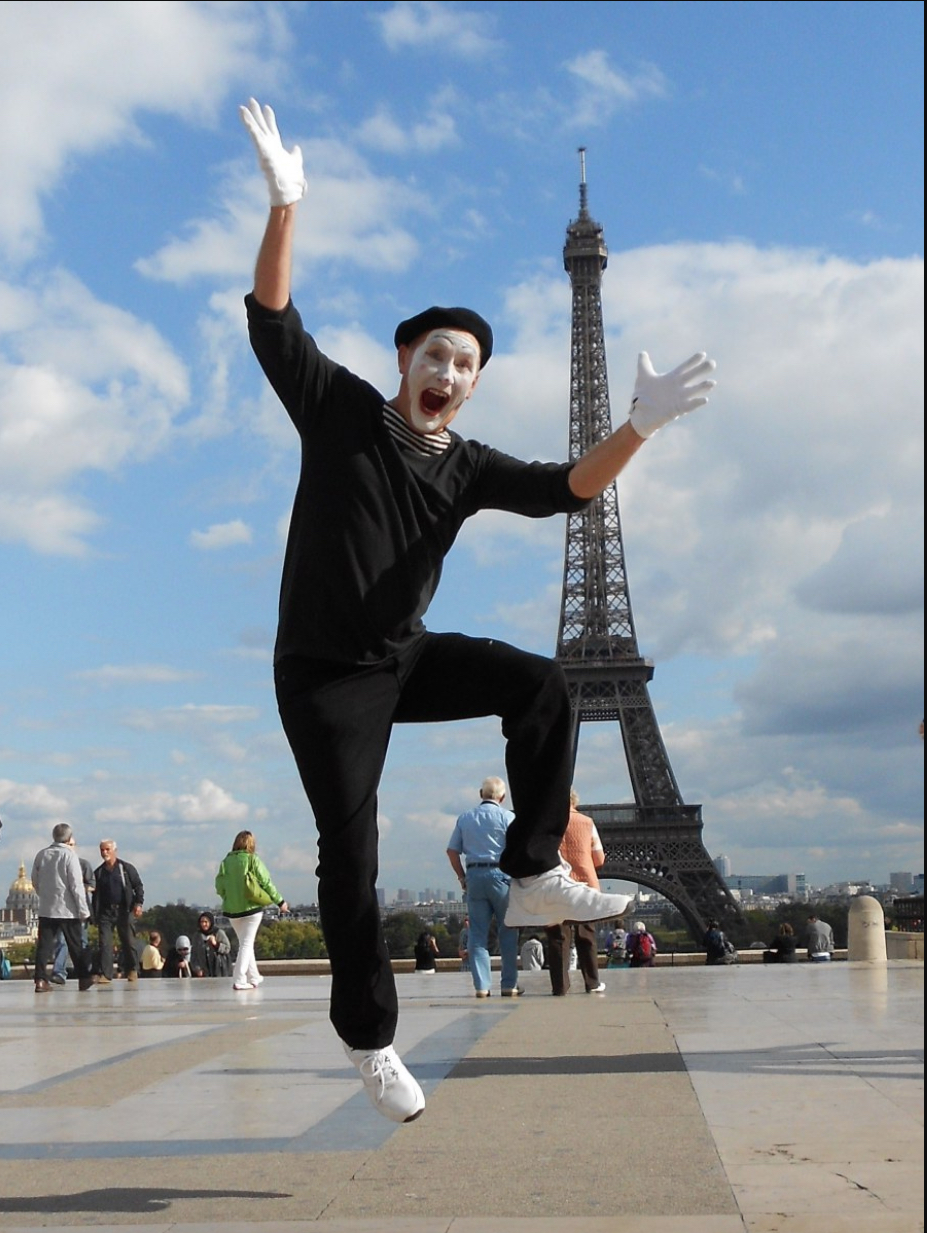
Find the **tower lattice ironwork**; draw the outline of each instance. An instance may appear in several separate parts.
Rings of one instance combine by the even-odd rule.
[[[616,481],[585,509],[567,518],[562,604],[556,656],[566,674],[572,704],[574,764],[582,722],[618,721],[635,804],[581,806],[595,819],[607,856],[600,875],[635,882],[656,890],[678,907],[695,939],[700,941],[711,917],[728,922],[740,917],[738,906],[702,844],[701,805],[685,805],[673,773],[648,692],[654,664],[640,655],[629,597]],[[572,287],[572,321],[569,448],[573,460],[612,432],[600,285],[608,260],[603,228],[588,215],[585,152],[581,148],[580,216],[568,225],[563,257]]]

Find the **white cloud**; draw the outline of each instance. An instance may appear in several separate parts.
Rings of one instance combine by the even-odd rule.
[[[563,66],[579,83],[579,91],[572,119],[575,124],[587,126],[604,124],[618,109],[634,105],[648,99],[666,98],[669,92],[666,78],[655,65],[645,64],[635,73],[630,75],[612,67],[607,52],[601,49],[595,49],[574,57]]]
[[[259,711],[254,707],[213,704],[199,705],[187,704],[179,707],[165,708],[155,711],[135,711],[127,720],[129,726],[144,730],[186,730],[195,731],[251,721],[259,717]]]
[[[872,210],[863,210],[850,213],[849,217],[860,226],[878,233],[889,230],[884,220],[880,217],[878,213]]]
[[[844,528],[839,546],[818,570],[807,574],[796,586],[795,596],[809,609],[823,612],[862,615],[885,615],[920,612],[924,598],[923,573],[911,570],[911,557],[895,551],[899,542],[908,537],[915,560],[923,554],[923,523],[918,520],[899,526],[899,517],[906,522],[916,513],[905,504],[900,510],[864,514],[859,520],[851,522]]]
[[[300,882],[302,883],[310,879],[315,883],[315,873],[318,862],[318,854],[316,842],[302,844],[287,844],[280,848],[275,857],[273,876],[280,890],[285,877],[292,885],[295,873],[301,875]]]
[[[495,447],[519,457],[558,461],[567,458],[568,430],[570,343],[570,288],[563,278],[540,273],[507,290],[503,318],[515,339],[509,352],[497,350],[481,377],[478,392],[461,414],[455,427],[463,435],[491,442]]]
[[[152,793],[147,798],[130,800],[94,811],[94,820],[99,824],[180,823],[190,825],[199,825],[222,822],[241,823],[247,819],[249,812],[248,804],[235,800],[233,795],[209,779],[202,779],[195,791],[175,795],[167,792]]]
[[[198,674],[164,665],[154,664],[107,665],[98,668],[75,672],[74,678],[105,686],[115,685],[166,684],[195,679]]]
[[[487,14],[466,9],[460,3],[440,3],[435,0],[401,0],[387,10],[374,16],[381,29],[384,41],[390,50],[397,51],[406,48],[440,48],[442,55],[465,58],[480,57],[497,49],[501,45],[490,36],[492,21]]]
[[[98,517],[84,499],[69,491],[76,478],[87,471],[115,472],[125,464],[150,458],[164,446],[189,395],[186,368],[155,329],[129,313],[99,301],[74,277],[59,269],[33,287],[0,287],[0,540],[26,543],[39,552],[79,555],[86,550],[86,540],[98,524]]]
[[[841,576],[855,565],[859,590],[869,596],[877,589],[864,556],[865,538],[846,529],[875,520],[894,556],[891,573],[920,575],[922,570],[922,261],[856,263],[805,252],[769,251],[734,244],[652,252],[613,261],[616,283],[641,290],[641,306],[618,320],[624,331],[619,348],[610,350],[611,370],[633,371],[633,352],[647,344],[664,369],[701,345],[717,355],[719,385],[707,409],[658,435],[622,482],[623,515],[642,506],[643,523],[637,524],[643,562],[632,584],[639,587],[656,561],[662,580],[669,574],[688,591],[688,601],[663,633],[679,646],[714,629],[725,649],[728,635],[715,615],[742,611],[748,625],[788,606],[791,590],[816,574],[818,592],[827,578],[817,573],[843,546]],[[674,269],[667,283],[660,268],[666,259]],[[612,301],[606,297],[606,318],[613,322]]]
[[[782,635],[765,649],[752,676],[735,688],[734,695],[743,712],[742,730],[749,735],[873,733],[888,731],[907,710],[913,713],[917,703],[917,683],[923,672],[923,640],[919,612],[912,621],[893,621],[884,627],[891,641],[872,639],[869,615],[862,613],[862,619],[832,618],[813,626],[787,612],[779,614]]]
[[[83,555],[87,549],[87,541],[101,525],[101,519],[79,499],[63,496],[18,495],[0,492],[0,540],[10,543],[23,543],[40,554],[76,556]]]
[[[647,646],[661,658],[687,649],[715,655],[755,649],[794,609],[796,626],[808,627],[804,604],[847,611],[896,610],[918,604],[922,573],[922,262],[918,259],[861,264],[808,251],[764,250],[737,241],[726,245],[677,245],[612,254],[603,288],[613,424],[622,422],[630,402],[638,350],[647,349],[662,372],[698,349],[706,349],[718,360],[718,386],[707,408],[657,434],[618,481],[633,602],[647,604]],[[558,279],[536,276],[509,294],[506,311],[517,330],[516,354],[495,356],[457,428],[523,457],[565,458],[570,306]],[[486,530],[500,542],[508,528],[497,519]],[[468,544],[477,555],[478,520],[468,533]]]
[[[425,120],[404,129],[394,117],[385,103],[357,129],[358,140],[364,145],[385,153],[401,155],[409,153],[433,153],[446,147],[460,144],[454,118],[446,112],[436,110]]]
[[[250,544],[253,539],[252,528],[239,519],[220,524],[213,524],[205,531],[192,531],[190,535],[190,542],[193,547],[202,550],[217,550],[244,544]]]
[[[0,778],[0,806],[9,824],[11,812],[21,819],[48,819],[52,823],[66,819],[69,806],[68,799],[51,791],[45,784],[28,784]]]
[[[0,129],[0,163],[4,168],[4,207],[0,215],[0,244],[21,259],[34,246],[42,230],[42,201],[54,192],[69,160],[129,142],[144,142],[140,116],[146,111],[178,116],[190,122],[211,123],[229,85],[240,78],[263,83],[275,70],[264,35],[278,26],[270,6],[184,3],[115,4],[102,2],[67,3],[55,2],[0,5],[0,98],[4,115],[17,118]]]
[[[729,171],[721,171],[703,164],[698,167],[699,172],[705,179],[723,186],[729,192],[734,195],[743,195],[746,191],[745,181],[741,174]]]
[[[299,207],[300,218],[294,253],[294,281],[298,281],[302,265],[332,259],[350,262],[367,271],[401,271],[408,267],[418,250],[417,240],[401,220],[428,210],[427,198],[394,178],[376,175],[361,156],[339,141],[284,135],[286,145],[300,144],[310,191]],[[228,168],[221,193],[224,204],[219,215],[190,222],[185,235],[170,240],[153,254],[136,262],[138,271],[149,278],[181,284],[198,277],[248,280],[267,219],[267,190],[250,146],[240,162]],[[248,139],[242,130],[242,149]]]
[[[386,346],[371,337],[367,332],[356,326],[335,327],[324,326],[315,333],[320,346],[327,355],[335,356],[351,370],[363,374],[366,380],[385,393],[398,387],[397,351],[391,346]],[[287,425],[292,439],[292,426]]]

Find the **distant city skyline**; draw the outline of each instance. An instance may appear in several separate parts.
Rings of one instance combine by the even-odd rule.
[[[458,904],[465,911],[466,904],[458,888],[450,887],[446,888],[423,886],[416,889],[409,887],[392,888],[378,885],[378,895],[381,908],[407,902],[411,905],[435,902]],[[894,871],[886,879],[870,878],[846,879],[816,887],[809,883],[801,883],[809,890],[826,890],[844,885],[863,885],[895,890],[899,894],[923,893],[924,872]],[[749,874],[732,872],[729,876],[734,883],[738,880],[771,881],[775,879],[793,879],[802,876],[796,872],[788,873],[780,871],[774,873]],[[184,902],[196,906],[204,906],[218,902],[215,895],[199,899],[183,894],[167,899],[153,899],[146,894],[148,905]],[[8,891],[19,875],[20,864],[7,876],[9,863],[0,859],[0,901],[5,902]],[[634,894],[641,893],[659,896],[659,892],[640,884],[604,879],[603,886]],[[31,862],[21,862],[28,878],[31,870]],[[294,904],[310,905],[315,900],[293,900]],[[735,885],[731,888],[738,894],[741,888]],[[772,892],[780,895],[786,891]]]

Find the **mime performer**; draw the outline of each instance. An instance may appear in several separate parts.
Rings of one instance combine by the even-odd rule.
[[[540,927],[565,920],[588,921],[622,916],[629,900],[574,882],[558,853],[567,820],[572,770],[571,713],[564,673],[555,662],[492,639],[426,632],[422,619],[437,586],[443,561],[465,519],[489,507],[537,518],[580,510],[607,487],[646,440],[665,423],[706,403],[714,364],[701,353],[661,376],[642,352],[629,420],[572,464],[525,463],[451,432],[450,424],[475,391],[494,344],[490,325],[475,311],[462,307],[424,309],[395,328],[400,390],[390,399],[318,350],[290,299],[292,249],[298,202],[307,190],[300,148],[284,149],[272,109],[251,99],[241,112],[269,187],[270,212],[246,305],[252,349],[301,438],[301,466],[284,561],[274,665],[278,710],[318,827],[320,917],[332,971],[330,1018],[376,1109],[394,1122],[410,1122],[424,1110],[424,1093],[393,1047],[398,1018],[397,988],[382,932],[376,889],[378,866],[377,795],[392,725],[500,716],[514,817],[499,864],[511,880],[507,925]]]

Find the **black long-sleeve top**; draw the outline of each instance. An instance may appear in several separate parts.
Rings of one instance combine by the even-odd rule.
[[[349,664],[375,663],[401,651],[424,630],[423,617],[439,582],[444,559],[465,519],[481,509],[501,509],[536,518],[579,510],[589,503],[573,494],[567,482],[571,464],[526,463],[453,433],[447,450],[432,456],[401,448],[384,425],[384,397],[378,390],[320,352],[291,302],[282,312],[265,309],[250,294],[246,299],[251,345],[266,375],[298,431],[302,442],[301,470],[291,520],[283,570],[275,661],[294,655]]]

